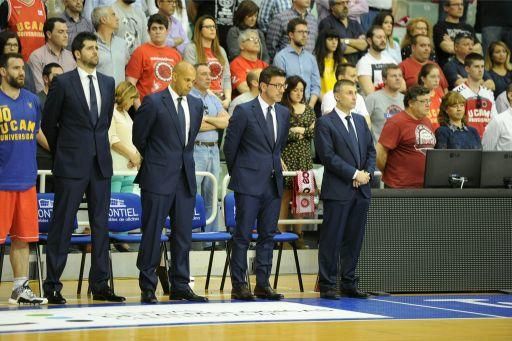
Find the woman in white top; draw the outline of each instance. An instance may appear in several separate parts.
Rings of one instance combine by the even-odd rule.
[[[127,81],[123,81],[117,87],[115,93],[115,104],[112,121],[109,131],[109,137],[113,162],[113,171],[133,171],[139,168],[141,161],[141,157],[136,148],[132,142],[132,130],[133,122],[127,111],[133,104],[134,100],[139,97],[138,91],[134,85]],[[113,175],[111,182],[111,192],[133,192],[134,187],[133,183],[135,176],[121,176]]]

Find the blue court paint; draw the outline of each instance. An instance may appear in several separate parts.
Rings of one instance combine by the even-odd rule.
[[[253,303],[239,302],[231,302],[227,300],[212,301],[208,304],[192,304],[185,302],[161,302],[155,306],[142,306],[138,303],[120,304],[99,304],[29,307],[1,307],[2,319],[0,323],[0,334],[17,332],[21,329],[34,330],[65,330],[111,328],[122,327],[114,322],[101,325],[101,318],[96,325],[94,313],[99,308],[113,311],[105,314],[105,318],[125,322],[131,311],[144,317],[152,313],[156,316],[167,315],[166,319],[154,324],[159,326],[209,324],[280,322],[300,321],[304,322],[315,321],[341,321],[401,319],[451,319],[492,318],[512,318],[512,295],[469,295],[435,295],[374,297],[370,299],[358,299],[344,298],[334,301],[317,298],[287,299],[273,306],[271,302],[261,300]],[[193,316],[198,313],[203,319],[179,320],[184,315]],[[125,325],[133,327],[150,327],[154,321],[150,321],[143,325]],[[51,328],[40,328],[33,323],[43,325],[53,323]],[[88,315],[93,320],[88,320]],[[219,315],[224,318],[219,320]]]

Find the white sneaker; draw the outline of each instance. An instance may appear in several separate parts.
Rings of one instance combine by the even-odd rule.
[[[8,300],[10,304],[34,304],[32,305],[41,304],[47,304],[48,302],[46,298],[38,297],[34,294],[28,284],[28,279],[23,285],[12,291],[11,297]]]

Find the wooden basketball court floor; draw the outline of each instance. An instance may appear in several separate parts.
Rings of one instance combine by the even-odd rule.
[[[512,340],[512,295],[487,294],[407,295],[377,296],[367,300],[344,298],[338,301],[323,300],[312,290],[316,276],[304,275],[305,293],[299,293],[295,275],[282,275],[280,279],[278,290],[285,295],[286,299],[278,303],[259,300],[252,303],[231,303],[229,283],[224,292],[219,292],[220,278],[213,278],[207,293],[211,303],[197,304],[171,301],[165,296],[159,296],[160,303],[156,305],[140,305],[138,283],[135,279],[116,279],[116,292],[127,297],[127,302],[123,304],[106,304],[94,301],[86,295],[76,296],[77,281],[64,282],[63,294],[69,302],[64,306],[19,307],[7,304],[7,299],[10,295],[12,282],[3,282],[0,286],[0,340],[123,340],[190,340],[194,341],[215,340],[434,340]],[[196,278],[194,291],[204,294],[204,278]],[[37,288],[35,281],[30,287]]]

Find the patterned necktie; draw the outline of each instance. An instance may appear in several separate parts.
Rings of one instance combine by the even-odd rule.
[[[178,106],[177,110],[179,123],[180,125],[180,129],[182,133],[184,141],[185,140],[186,140],[186,128],[185,115],[184,110],[182,104],[183,97],[179,96],[177,100],[178,100]],[[185,145],[186,143],[187,141],[185,141]]]
[[[88,75],[89,80],[90,104],[90,114],[93,125],[95,126],[98,120],[99,115],[98,106],[95,88],[94,89],[93,77],[92,75]]]
[[[349,115],[345,117],[347,121],[348,130],[350,139],[357,156],[356,157],[356,161],[359,168],[360,165],[360,153],[359,146],[355,130],[351,122],[352,117],[350,116],[352,115]]]
[[[267,111],[266,119],[267,127],[272,142],[272,146],[274,146],[275,142],[274,125],[272,116],[271,112],[272,108],[272,106],[268,106]]]

